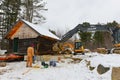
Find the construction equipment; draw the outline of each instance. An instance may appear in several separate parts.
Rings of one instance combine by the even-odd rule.
[[[82,42],[79,40],[75,40],[74,47],[75,45],[74,50],[74,54],[80,53],[84,54],[84,48]]]
[[[92,25],[88,26],[87,27],[82,25],[82,24],[77,25],[75,28],[74,28],[66,33],[66,34],[62,36],[61,40],[59,42],[58,41],[56,45],[58,45],[55,47],[58,47],[60,53],[61,50],[62,52],[66,50],[65,49],[63,50],[62,50],[64,46],[64,43],[76,33],[79,31],[80,32],[91,32],[102,31],[106,32],[105,31],[110,33],[113,38],[113,44],[118,43],[120,42],[120,37],[119,39],[120,33],[120,28],[118,27],[110,27],[106,25],[98,25],[100,24],[96,25]],[[74,45],[72,46],[74,53],[84,53],[84,49],[81,41],[75,41]],[[61,45],[60,44],[62,44],[62,48]],[[114,48],[113,52],[115,50]],[[120,49],[118,49],[119,50],[120,52]]]

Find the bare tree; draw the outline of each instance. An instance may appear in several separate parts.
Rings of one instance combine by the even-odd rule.
[[[42,0],[22,0],[22,4],[21,8],[23,9],[21,12],[20,17],[30,22],[37,23],[35,24],[40,23],[43,21],[47,19],[41,14],[41,11],[45,11],[48,9],[45,9],[46,2],[45,2]]]

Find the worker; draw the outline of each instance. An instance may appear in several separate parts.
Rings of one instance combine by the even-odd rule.
[[[32,67],[33,60],[34,52],[34,47],[33,49],[34,45],[32,43],[27,49],[27,63],[26,67]]]

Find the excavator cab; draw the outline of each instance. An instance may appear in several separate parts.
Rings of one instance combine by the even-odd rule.
[[[80,53],[84,54],[84,49],[83,45],[81,41],[75,41],[74,45],[75,43],[74,52],[75,56],[77,53]]]

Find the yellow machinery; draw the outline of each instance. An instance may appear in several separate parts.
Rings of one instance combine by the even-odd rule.
[[[79,53],[85,54],[84,53],[84,48],[82,42],[80,40],[76,40],[74,44],[75,44],[74,47],[74,54]]]
[[[84,55],[84,48],[81,41],[80,40],[76,40],[74,43],[68,42],[61,42],[63,43],[57,42],[59,43],[54,44],[53,49],[53,51],[59,54],[72,54],[83,53]]]

